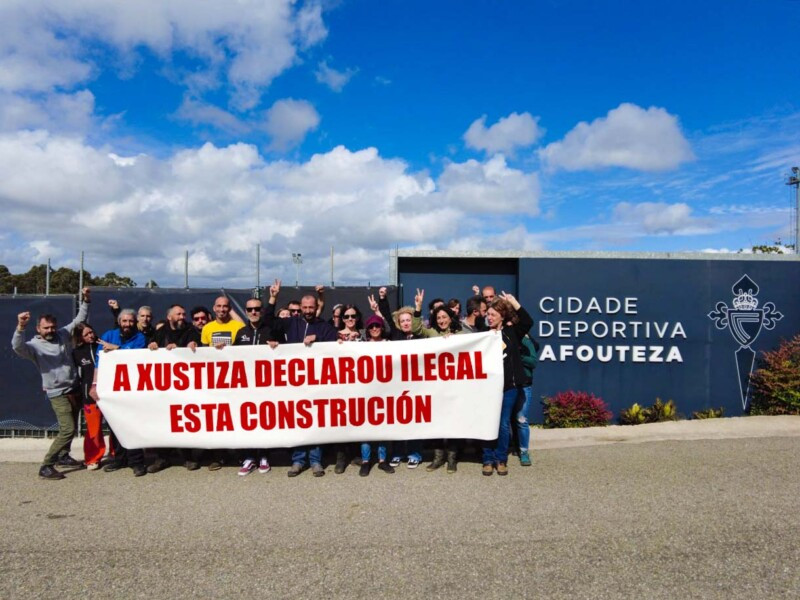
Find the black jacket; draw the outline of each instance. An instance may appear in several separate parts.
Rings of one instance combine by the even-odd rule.
[[[93,381],[94,373],[96,366],[97,349],[99,344],[96,342],[92,344],[85,344],[73,349],[72,356],[78,371],[78,377],[82,396],[84,404],[93,404],[94,400],[89,395],[90,387]]]
[[[521,340],[534,324],[532,318],[522,306],[517,311],[518,321],[515,325],[503,327],[502,332],[503,343],[504,391],[515,387],[527,385],[530,380],[525,371],[520,351]]]
[[[162,327],[155,331],[151,341],[155,341],[160,348],[165,348],[167,345],[174,344],[179,347],[185,347],[188,343],[187,338],[190,334],[190,330],[194,327],[190,325],[185,326],[183,329],[177,329],[173,330],[168,323]]]
[[[253,328],[252,324],[248,321],[245,326],[239,329],[236,334],[233,345],[237,346],[244,345],[255,345],[266,344],[270,338],[271,329],[265,322],[260,322],[256,328]]]
[[[266,327],[270,330],[267,334],[267,340],[282,343],[302,343],[307,335],[316,335],[316,342],[333,341],[338,341],[338,332],[330,323],[317,317],[309,324],[302,315],[293,316],[288,318],[275,318],[275,304],[268,303],[263,307],[262,318],[262,324],[258,327]]]
[[[201,331],[199,331],[191,324],[187,329],[187,331],[183,340],[184,346],[188,346],[189,343],[194,342],[198,346],[202,346],[201,337]]]

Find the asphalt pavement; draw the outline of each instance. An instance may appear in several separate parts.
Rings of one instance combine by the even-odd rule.
[[[112,473],[75,470],[62,481],[42,481],[35,476],[44,440],[0,440],[0,478],[3,490],[0,508],[0,597],[7,598],[303,598],[796,598],[800,596],[800,468],[800,417],[750,417],[710,421],[565,432],[535,431],[532,467],[524,468],[512,457],[508,477],[482,477],[476,455],[468,455],[456,474],[399,468],[392,476],[376,470],[362,479],[353,466],[344,474],[313,478],[308,471],[291,480],[284,465],[265,475],[236,476],[236,467],[189,472],[178,466],[136,479],[128,469]]]

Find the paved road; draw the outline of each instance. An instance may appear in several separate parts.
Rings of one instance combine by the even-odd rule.
[[[76,472],[61,482],[39,481],[33,464],[0,463],[3,502],[0,508],[0,598],[100,597],[123,598],[517,598],[775,598],[800,596],[800,437],[781,438],[641,443],[536,451],[534,467],[525,470],[512,463],[509,477],[481,477],[478,463],[462,464],[456,475],[402,469],[392,476],[374,470],[369,478],[358,478],[355,468],[340,476],[286,478],[286,467],[238,479],[233,468],[190,473],[179,467],[135,480],[130,472]]]

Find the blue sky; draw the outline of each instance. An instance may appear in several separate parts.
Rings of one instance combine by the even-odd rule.
[[[146,1],[121,5],[98,0],[67,3],[42,0],[10,0],[0,5],[0,204],[6,217],[0,228],[0,262],[19,272],[50,257],[54,265],[76,266],[81,249],[93,274],[112,270],[163,285],[183,284],[183,250],[189,250],[192,285],[250,286],[254,281],[254,244],[262,245],[262,281],[274,276],[294,280],[291,252],[304,253],[303,282],[328,280],[330,246],[335,246],[339,284],[386,280],[389,248],[495,250],[731,251],[790,237],[791,192],[782,177],[800,162],[800,87],[795,76],[800,2],[613,3],[581,2],[264,2]]]

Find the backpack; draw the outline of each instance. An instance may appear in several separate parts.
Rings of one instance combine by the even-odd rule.
[[[539,344],[527,333],[522,339],[520,345],[520,353],[523,365],[528,376],[531,377],[538,363],[538,354]]]

